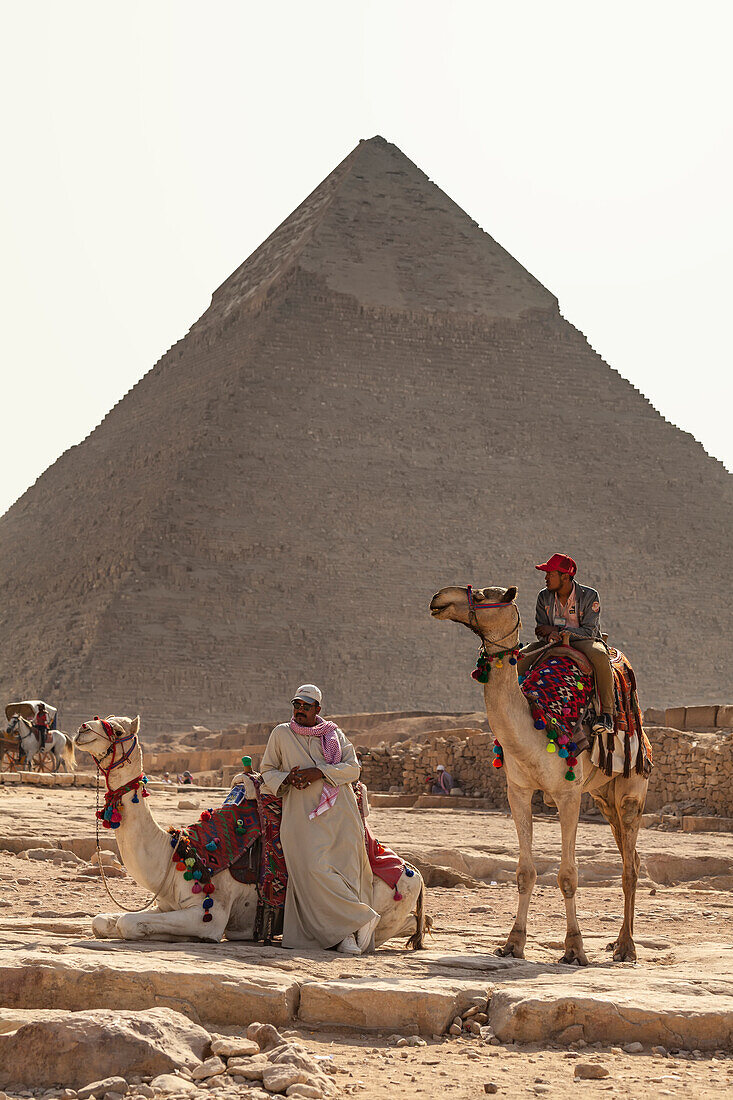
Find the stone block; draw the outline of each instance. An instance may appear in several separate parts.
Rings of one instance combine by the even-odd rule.
[[[699,816],[686,816],[682,818],[682,830],[685,832],[716,832],[733,833],[733,818],[729,817]]]
[[[722,705],[717,708],[716,724],[718,728],[729,729],[733,728],[733,705]]]
[[[643,725],[665,726],[666,722],[666,711],[662,709],[648,708],[643,714]]]
[[[693,706],[685,708],[685,728],[689,730],[693,730],[701,728],[715,727],[718,708],[718,705],[708,705],[706,706]]]
[[[396,978],[392,980],[347,980],[324,982],[306,982],[301,986],[299,1018],[305,1023],[364,1029],[382,1029],[403,1030],[413,1027],[423,1034],[442,1034],[455,1016],[459,1015],[479,999],[487,1000],[488,992],[486,984],[452,981],[448,979],[416,979]]]
[[[681,730],[685,728],[685,707],[667,708],[665,714],[665,720],[664,725],[673,729]]]

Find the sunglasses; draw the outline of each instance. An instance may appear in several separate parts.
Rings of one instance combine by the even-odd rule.
[[[303,700],[297,699],[291,700],[291,704],[293,708],[300,707],[304,709],[309,709],[317,705],[315,702],[309,703]]]

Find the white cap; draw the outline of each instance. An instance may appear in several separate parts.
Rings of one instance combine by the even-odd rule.
[[[304,684],[299,687],[296,692],[294,698],[303,700],[309,703],[316,703],[320,705],[322,701],[322,693],[316,685],[312,684]]]
[[[440,764],[438,765],[437,766],[437,770],[441,771],[445,771],[445,766],[441,764]]]

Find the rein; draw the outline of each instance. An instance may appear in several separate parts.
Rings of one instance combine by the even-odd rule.
[[[132,733],[125,735],[123,731],[118,732],[108,719],[95,718],[102,726],[105,734],[110,741],[110,746],[100,759],[91,754],[97,768],[96,785],[96,811],[95,815],[96,835],[96,848],[101,879],[108,895],[114,903],[127,913],[140,913],[149,909],[160,895],[168,875],[167,870],[158,889],[145,905],[136,909],[129,909],[114,896],[108,884],[101,855],[100,834],[100,821],[105,828],[117,829],[121,822],[120,802],[125,794],[134,791],[133,802],[139,802],[137,791],[142,785],[144,798],[149,796],[145,786],[148,778],[142,773],[131,781],[119,788],[111,788],[109,782],[109,773],[130,759],[133,751],[138,745],[136,734]],[[104,775],[106,787],[104,802],[104,810],[100,810],[100,775]],[[112,759],[108,767],[104,769],[102,762],[112,753]],[[115,759],[118,746],[123,748],[122,754],[119,760]],[[87,723],[83,723],[79,730],[89,729]],[[125,751],[124,744],[130,740],[129,748]]]

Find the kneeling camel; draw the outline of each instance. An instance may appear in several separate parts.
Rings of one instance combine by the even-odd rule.
[[[230,940],[252,940],[257,907],[257,886],[238,882],[226,869],[216,875],[216,901],[210,922],[202,923],[201,900],[194,891],[194,882],[185,880],[172,863],[170,834],[158,824],[149,809],[145,798],[139,797],[133,786],[143,777],[143,758],[138,740],[139,718],[109,716],[104,722],[97,718],[83,724],[76,735],[76,747],[92,754],[110,789],[119,790],[130,784],[119,805],[121,819],[115,834],[121,858],[128,872],[141,887],[155,893],[156,908],[149,911],[101,914],[94,918],[91,929],[99,938],[220,941],[223,936]],[[374,934],[376,947],[393,937],[412,934],[408,942],[411,947],[421,948],[428,919],[424,913],[425,884],[417,870],[411,877],[403,873],[398,883],[399,900],[394,899],[392,890],[379,878],[374,877],[372,907],[382,916]]]

